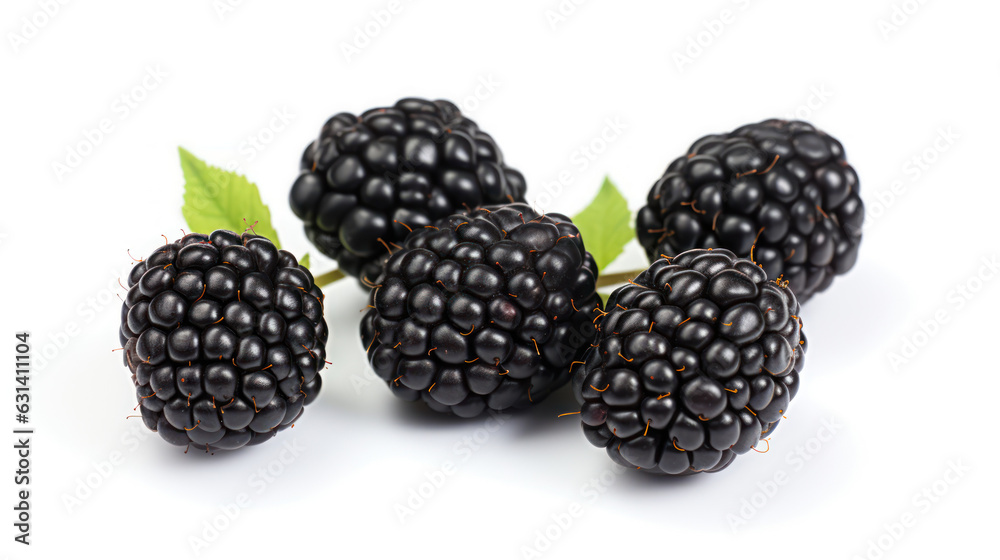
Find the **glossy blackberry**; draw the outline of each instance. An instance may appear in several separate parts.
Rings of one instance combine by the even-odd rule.
[[[636,224],[638,238],[651,259],[674,256],[689,249],[717,247],[731,250],[741,257],[751,256],[773,280],[783,276],[801,303],[828,287],[836,275],[844,274],[854,266],[858,255],[864,211],[857,174],[847,162],[841,143],[806,122],[770,120],[740,128],[731,133],[706,136],[693,144],[686,155],[676,159],[650,190],[647,205],[639,211]]]
[[[767,280],[762,268],[723,249],[686,251],[671,260],[659,259],[629,284],[617,289],[609,298],[594,348],[590,348],[574,373],[573,388],[582,407],[580,415],[585,435],[593,445],[605,448],[613,460],[625,466],[659,474],[676,475],[718,471],[772,433],[798,389],[806,345],[795,296],[785,284]]]
[[[359,116],[340,112],[325,123],[318,139],[307,147],[301,160],[301,172],[291,189],[289,201],[293,211],[304,223],[307,236],[321,252],[336,260],[345,272],[360,279],[375,280],[389,252],[405,238],[409,230],[432,224],[435,220],[483,205],[524,201],[525,181],[519,172],[505,165],[500,150],[493,140],[451,102],[410,98],[401,100],[391,107],[370,109]]]
[[[319,392],[328,331],[323,315],[323,295],[307,268],[299,266],[294,256],[263,237],[220,230],[209,235],[191,234],[157,249],[149,258],[134,265],[128,280],[129,290],[122,308],[120,333],[125,365],[130,369],[144,424],[171,444],[204,446],[208,449],[234,449],[263,442],[293,423]]]
[[[387,382],[394,395],[410,401],[421,399],[434,410],[471,418],[488,409],[499,410],[536,403],[569,380],[571,363],[582,355],[596,332],[593,322],[601,302],[595,290],[597,267],[570,219],[558,214],[539,215],[524,203],[478,209],[470,214],[455,215],[414,231],[390,257],[369,301],[371,306],[361,322],[361,343],[376,374]]]

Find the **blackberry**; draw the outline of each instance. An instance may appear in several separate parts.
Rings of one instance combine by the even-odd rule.
[[[762,268],[725,250],[698,249],[685,252],[672,259],[659,259],[629,284],[618,288],[609,298],[595,346],[590,348],[574,374],[573,387],[580,404],[583,430],[590,443],[606,449],[611,458],[622,465],[659,474],[677,475],[722,470],[738,455],[746,452],[775,428],[798,389],[806,342],[798,316],[799,303],[786,284],[767,280]]]
[[[422,400],[432,409],[470,418],[488,409],[498,410],[535,404],[569,380],[571,361],[578,360],[596,332],[593,322],[601,302],[595,290],[597,267],[570,219],[558,214],[539,215],[526,204],[509,204],[452,216],[413,231],[387,262],[360,326],[361,343],[376,374],[387,382],[394,395],[409,401]]]
[[[120,334],[125,365],[130,369],[144,424],[173,445],[202,444],[208,449],[234,449],[263,442],[290,425],[319,393],[328,331],[323,315],[323,295],[307,268],[299,266],[294,256],[263,237],[220,230],[208,235],[192,233],[162,247],[134,266],[128,278],[129,291],[122,307]]]
[[[855,170],[847,163],[841,143],[806,122],[770,120],[741,127],[730,134],[708,135],[693,144],[686,155],[675,159],[649,192],[647,205],[639,211],[636,224],[638,238],[652,261],[662,256],[672,257],[690,248],[727,248],[743,258],[749,256],[765,270],[771,280],[783,276],[801,303],[828,287],[836,275],[844,274],[854,266],[858,255],[864,211]]]
[[[411,228],[423,227],[457,212],[484,205],[523,201],[526,187],[522,174],[504,164],[501,151],[490,136],[482,131],[451,102],[407,98],[399,101],[392,107],[370,109],[359,116],[340,112],[325,123],[318,138],[307,147],[301,161],[301,172],[291,189],[289,200],[292,210],[305,224],[306,235],[322,253],[336,260],[343,271],[362,280],[375,280],[388,253],[405,238]]]

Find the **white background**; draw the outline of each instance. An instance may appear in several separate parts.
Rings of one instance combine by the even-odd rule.
[[[558,558],[855,558],[965,557],[994,546],[996,481],[998,275],[982,263],[997,260],[997,104],[1000,64],[996,3],[929,0],[626,2],[401,0],[386,24],[384,0],[353,2],[215,2],[69,2],[47,18],[40,0],[16,0],[0,7],[2,90],[0,201],[3,386],[0,426],[13,429],[13,333],[31,330],[37,364],[33,375],[32,546],[13,543],[13,441],[0,456],[3,549],[13,558],[57,558],[87,550],[108,558],[259,558],[308,549],[323,557]],[[213,456],[171,447],[130,418],[135,396],[118,347],[119,278],[137,257],[182,234],[179,144],[215,165],[235,163],[259,186],[285,247],[300,255],[311,249],[286,201],[302,150],[332,113],[386,105],[410,95],[455,99],[499,142],[509,163],[527,175],[530,199],[544,209],[572,214],[583,208],[607,173],[621,186],[634,213],[667,163],[700,136],[770,117],[802,116],[841,139],[859,175],[869,213],[859,264],[801,311],[811,343],[800,392],[765,454],[750,452],[721,473],[673,480],[616,472],[606,455],[585,441],[576,419],[556,415],[577,409],[568,389],[490,432],[484,418],[458,422],[397,401],[365,367],[356,327],[366,296],[350,281],[328,288],[326,317],[332,331],[323,391],[292,430],[259,447]],[[104,118],[113,126],[68,173],[55,170]],[[634,244],[611,270],[632,270],[646,263]],[[420,485],[447,462],[455,466],[438,489]],[[334,266],[312,249],[314,272]],[[247,136],[267,140],[251,156]],[[417,506],[400,520],[398,508]]]

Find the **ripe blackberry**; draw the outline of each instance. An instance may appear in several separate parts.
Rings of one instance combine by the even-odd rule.
[[[173,445],[205,445],[207,449],[234,449],[263,442],[290,425],[319,393],[328,331],[323,315],[323,294],[306,268],[299,266],[294,256],[263,237],[220,230],[208,235],[193,233],[159,248],[147,259],[136,264],[129,275],[129,291],[122,308],[120,338],[125,351],[124,362],[130,368],[144,424]]]
[[[421,399],[434,410],[471,418],[487,409],[500,410],[538,402],[570,379],[569,364],[580,357],[596,332],[593,321],[601,302],[595,290],[597,267],[570,219],[558,214],[539,215],[526,204],[509,204],[452,216],[414,231],[390,257],[369,301],[371,306],[360,324],[361,341],[375,372],[399,398],[412,401]]]
[[[652,261],[662,256],[672,257],[691,248],[727,248],[742,257],[751,256],[773,280],[782,275],[801,302],[826,289],[835,276],[851,270],[858,255],[864,211],[855,170],[846,161],[843,147],[837,140],[805,122],[770,120],[742,127],[731,133],[706,136],[693,144],[686,155],[676,159],[650,190],[647,206],[639,211],[636,224],[638,238]]]
[[[380,273],[385,256],[408,235],[408,227],[418,228],[455,213],[490,204],[524,201],[525,181],[519,172],[504,165],[502,154],[495,142],[451,102],[410,98],[400,100],[392,107],[370,109],[359,116],[340,112],[325,123],[318,139],[307,147],[301,160],[301,174],[292,186],[289,199],[292,210],[304,222],[306,235],[322,253],[337,260],[342,270],[359,279],[373,281]]]
[[[774,430],[797,390],[807,344],[798,317],[798,302],[785,283],[768,282],[762,268],[723,249],[700,249],[656,261],[632,282],[618,289],[609,298],[594,348],[590,347],[574,375],[573,388],[581,405],[581,421],[586,436],[595,446],[605,447],[612,459],[623,465],[655,473],[676,475],[719,471]]]

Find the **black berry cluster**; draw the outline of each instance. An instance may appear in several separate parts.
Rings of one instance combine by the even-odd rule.
[[[796,298],[785,284],[767,280],[762,268],[723,249],[689,250],[671,259],[659,259],[629,284],[617,289],[608,300],[598,336],[574,374],[573,387],[582,406],[580,414],[585,435],[596,446],[606,448],[612,459],[624,466],[673,475],[720,470],[773,431],[797,391],[806,348]]]
[[[526,186],[521,174],[505,165],[500,150],[489,135],[482,131],[451,102],[410,98],[400,100],[392,107],[370,109],[359,116],[340,112],[325,123],[318,139],[307,147],[301,160],[301,173],[290,191],[290,205],[295,214],[304,221],[306,234],[321,252],[337,260],[343,271],[362,280],[374,281],[380,273],[385,257],[401,243],[411,228],[420,228],[452,214],[484,205],[523,201]]]
[[[360,327],[361,340],[375,373],[386,381],[394,394],[406,400],[422,399],[432,409],[465,417],[475,416],[487,409],[498,410],[536,403],[568,381],[571,362],[579,359],[597,331],[593,324],[601,303],[595,289],[597,267],[570,219],[558,214],[539,215],[526,204],[510,204],[447,217],[433,225],[417,227],[387,261]]]
[[[837,140],[805,122],[772,120],[739,128],[732,133],[708,135],[693,144],[686,155],[675,159],[649,192],[647,205],[637,214],[637,236],[651,259],[674,256],[691,248],[727,248],[742,257],[751,256],[773,280],[782,277],[802,302],[828,287],[835,276],[851,270],[858,255],[864,211],[855,170],[847,164],[843,147]]]
[[[323,295],[307,269],[298,265],[295,257],[261,236],[219,230],[209,235],[191,234],[159,248],[147,259],[134,265],[128,280],[129,290],[122,309],[120,336],[124,349],[124,361],[131,371],[144,424],[170,443],[205,445],[207,449],[234,449],[260,443],[291,424],[319,393],[328,331],[323,315]]]

